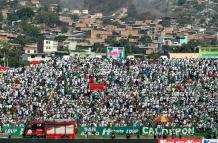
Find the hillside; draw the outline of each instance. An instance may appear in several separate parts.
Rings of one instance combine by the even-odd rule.
[[[208,27],[206,26],[218,27],[218,19],[217,21],[218,13],[217,15],[218,8],[218,4],[216,4],[217,0],[206,1],[202,0],[58,0],[62,6],[70,8],[87,9],[92,12],[102,12],[106,15],[111,15],[115,12],[120,10],[123,8],[128,8],[128,19],[133,20],[154,19],[163,16],[168,16],[176,18],[179,23],[183,25],[186,24],[190,24],[196,26]]]
[[[129,11],[134,11],[138,12],[134,14],[140,14],[145,12],[149,12],[153,14],[154,15],[160,16],[163,15],[163,11],[166,9],[167,5],[167,0],[60,0],[60,4],[61,2],[62,6],[72,8],[84,8],[88,9],[93,12],[102,12],[107,15],[110,14],[115,11],[120,9],[121,8],[129,8]]]

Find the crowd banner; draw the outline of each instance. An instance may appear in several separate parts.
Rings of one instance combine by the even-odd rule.
[[[177,136],[181,134],[182,135],[191,135],[196,133],[196,128],[182,128],[170,129],[154,128],[147,127],[143,127],[142,129],[142,133],[143,135],[147,135],[162,134],[171,135],[173,133]]]
[[[25,127],[15,126],[3,126],[2,129],[3,132],[13,137],[22,137],[23,132],[24,128]]]
[[[202,139],[160,139],[159,138],[158,143],[202,143]]]
[[[140,126],[136,127],[130,126],[132,127],[113,127],[109,128],[105,127],[78,127],[77,130],[77,135],[84,135],[88,133],[88,135],[95,135],[104,136],[111,135],[111,133],[115,133],[113,134],[118,135],[135,134],[140,134],[140,128],[141,128]]]

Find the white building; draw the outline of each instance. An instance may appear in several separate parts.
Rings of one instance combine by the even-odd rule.
[[[93,15],[90,15],[92,19],[93,18],[102,18],[103,16],[103,14],[101,13],[97,13]]]
[[[96,13],[96,17],[98,18],[102,18],[103,17],[103,13]]]
[[[37,44],[33,44],[31,45],[27,45],[23,48],[25,52],[25,54],[34,54],[38,53],[37,50]]]
[[[43,52],[48,53],[54,52],[58,51],[58,42],[57,41],[49,40],[44,40],[43,51]]]
[[[87,10],[82,10],[82,14],[89,14],[89,11]]]
[[[71,10],[72,14],[78,14],[79,15],[80,14],[80,10]]]

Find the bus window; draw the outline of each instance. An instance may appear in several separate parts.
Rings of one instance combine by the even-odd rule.
[[[74,125],[66,125],[66,134],[74,134]]]
[[[57,125],[55,126],[56,130],[56,134],[65,134],[66,125],[64,124],[62,125]]]
[[[54,124],[47,124],[46,127],[46,134],[55,134],[55,128]]]

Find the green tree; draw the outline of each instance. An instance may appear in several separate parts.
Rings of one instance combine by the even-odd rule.
[[[97,53],[105,53],[106,52],[106,48],[103,44],[99,43],[95,43],[93,46],[93,50]]]
[[[177,3],[179,6],[180,6],[186,3],[186,0],[178,0]]]
[[[36,18],[37,22],[43,24],[47,24],[45,25],[51,26],[58,25],[59,23],[59,18],[58,14],[43,10],[41,10]]]
[[[10,41],[10,43],[21,44],[19,45],[24,46],[29,43],[32,43],[31,39],[25,36],[18,36],[18,37]]]
[[[10,46],[11,45],[5,42],[0,42],[1,45],[3,45],[3,47],[4,48],[0,49],[0,58],[3,58],[5,55],[5,62],[6,64],[8,60],[8,63],[9,67],[17,67],[22,66],[20,65],[24,62],[21,59],[21,55],[23,54],[22,50],[19,49],[15,49]],[[4,60],[1,60],[0,63],[0,65],[3,65],[4,64]]]
[[[55,41],[62,42],[66,40],[68,38],[66,36],[62,35],[55,37]]]
[[[26,8],[23,8],[17,11],[17,15],[19,19],[24,20],[32,19],[33,18],[35,14],[32,9],[33,8],[28,7],[24,7]]]
[[[190,41],[186,44],[181,45],[183,46],[170,46],[166,45],[162,47],[162,50],[167,51],[173,53],[190,53],[197,52],[198,50],[198,46],[203,45],[203,41]]]
[[[79,20],[79,15],[77,14],[73,14],[71,17],[71,19],[75,22]]]
[[[152,42],[151,37],[147,35],[143,35],[139,40],[139,42],[144,43],[144,44],[147,43]]]
[[[149,59],[157,59],[161,56],[158,54],[151,54],[146,57]]]
[[[19,18],[16,14],[15,12],[12,12],[8,14],[7,18],[8,22],[9,20],[10,22],[19,20]]]
[[[0,0],[0,9],[2,9],[7,5],[7,1],[5,0]]]
[[[68,31],[68,27],[65,25],[61,27],[61,32],[63,33],[67,33]]]
[[[3,20],[3,16],[1,12],[0,13],[0,22],[4,21]]]
[[[9,4],[11,8],[16,8],[17,5],[18,7],[18,0],[9,0],[8,3]]]
[[[41,36],[39,28],[31,24],[24,22],[23,21],[20,25],[21,29],[22,29],[22,33],[26,35],[28,37],[30,37],[33,42],[36,42],[42,39],[44,37]]]

